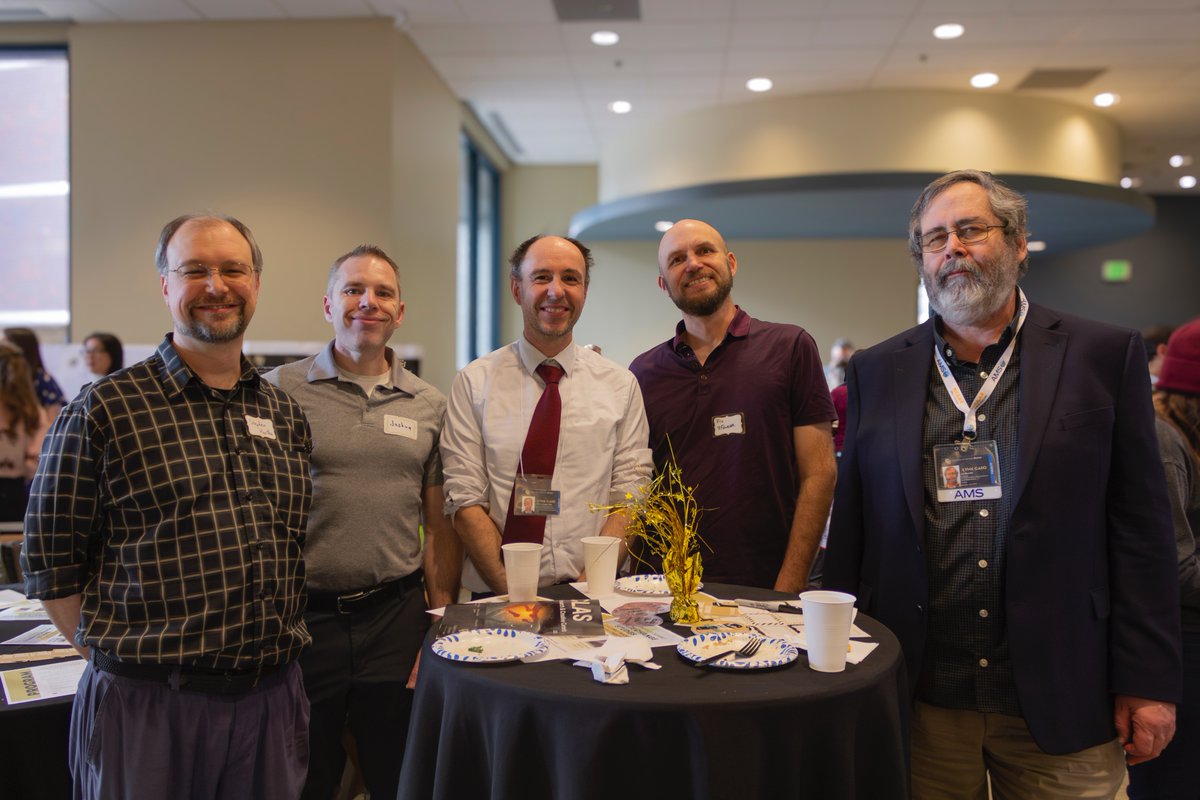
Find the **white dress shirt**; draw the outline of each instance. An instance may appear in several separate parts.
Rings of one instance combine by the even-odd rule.
[[[556,363],[566,371],[559,385],[562,406],[561,427],[551,488],[560,492],[560,515],[547,517],[539,580],[540,586],[577,578],[583,568],[582,537],[599,535],[605,521],[604,513],[591,513],[589,503],[610,504],[648,482],[654,469],[648,442],[648,426],[639,385],[630,371],[590,350],[572,344],[550,360],[523,338],[474,361],[456,375],[451,390],[441,445],[447,515],[469,506],[484,506],[499,530],[503,531],[518,462],[533,413],[545,386],[534,370],[544,361]],[[463,575],[463,585],[474,592],[490,590],[468,559]]]

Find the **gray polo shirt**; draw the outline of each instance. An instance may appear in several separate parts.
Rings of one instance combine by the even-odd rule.
[[[422,512],[421,495],[423,488],[443,484],[439,442],[446,409],[445,397],[438,390],[409,372],[389,348],[390,380],[368,398],[360,386],[339,376],[331,343],[318,354],[273,370],[263,377],[288,393],[303,409],[313,431],[313,502],[304,549],[309,590],[323,592],[342,592],[361,589],[406,576],[422,566],[419,526]]]

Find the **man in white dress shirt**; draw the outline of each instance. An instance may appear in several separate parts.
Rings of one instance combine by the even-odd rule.
[[[574,239],[536,235],[521,244],[510,258],[512,296],[522,309],[524,322],[522,338],[469,364],[453,380],[442,444],[446,507],[468,555],[462,583],[474,592],[506,592],[506,577],[500,551],[507,520],[535,515],[545,519],[539,586],[575,580],[584,572],[581,538],[596,535],[624,536],[625,517],[591,513],[589,504],[614,502],[647,482],[653,472],[647,422],[639,386],[630,371],[573,342],[572,330],[583,310],[592,261],[589,249]],[[547,383],[536,370],[545,362],[560,369],[561,420],[551,475],[531,475],[523,467],[527,431]]]

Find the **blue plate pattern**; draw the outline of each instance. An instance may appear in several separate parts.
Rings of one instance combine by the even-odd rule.
[[[640,574],[619,578],[614,585],[618,590],[625,593],[661,596],[669,596],[671,593],[664,574]],[[698,583],[697,591],[703,588],[703,583]]]
[[[433,642],[432,647],[434,653],[449,660],[472,663],[494,663],[512,661],[543,654],[549,647],[542,636],[526,631],[496,628],[485,628],[457,633],[441,637]]]
[[[781,666],[797,659],[799,652],[796,646],[777,638],[763,638],[763,642],[756,654],[748,657],[726,656],[706,666],[742,670],[762,669]],[[684,657],[692,661],[697,662],[725,650],[741,646],[747,638],[748,634],[740,633],[721,632],[699,634],[686,639],[677,645],[677,651]]]

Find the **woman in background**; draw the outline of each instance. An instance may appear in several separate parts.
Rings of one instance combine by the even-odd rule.
[[[1182,702],[1177,707],[1176,736],[1157,759],[1130,767],[1128,796],[1133,800],[1200,798],[1200,780],[1197,776],[1197,765],[1200,761],[1200,558],[1195,537],[1200,533],[1200,318],[1178,328],[1170,337],[1153,397],[1160,453],[1166,475],[1178,553],[1181,602],[1184,679]]]
[[[47,413],[37,402],[28,364],[21,351],[11,345],[0,343],[0,521],[19,521],[23,519],[27,502],[27,489],[36,468],[38,455],[49,424]]]
[[[111,333],[95,332],[87,337],[83,343],[83,356],[85,364],[92,375],[96,378],[102,377],[123,368],[123,346],[119,339]]]
[[[41,356],[39,342],[33,331],[27,328],[8,328],[3,331],[4,339],[21,351],[32,372],[32,377],[38,402],[47,412],[49,419],[53,420],[65,404],[65,396],[60,386],[46,370]]]

